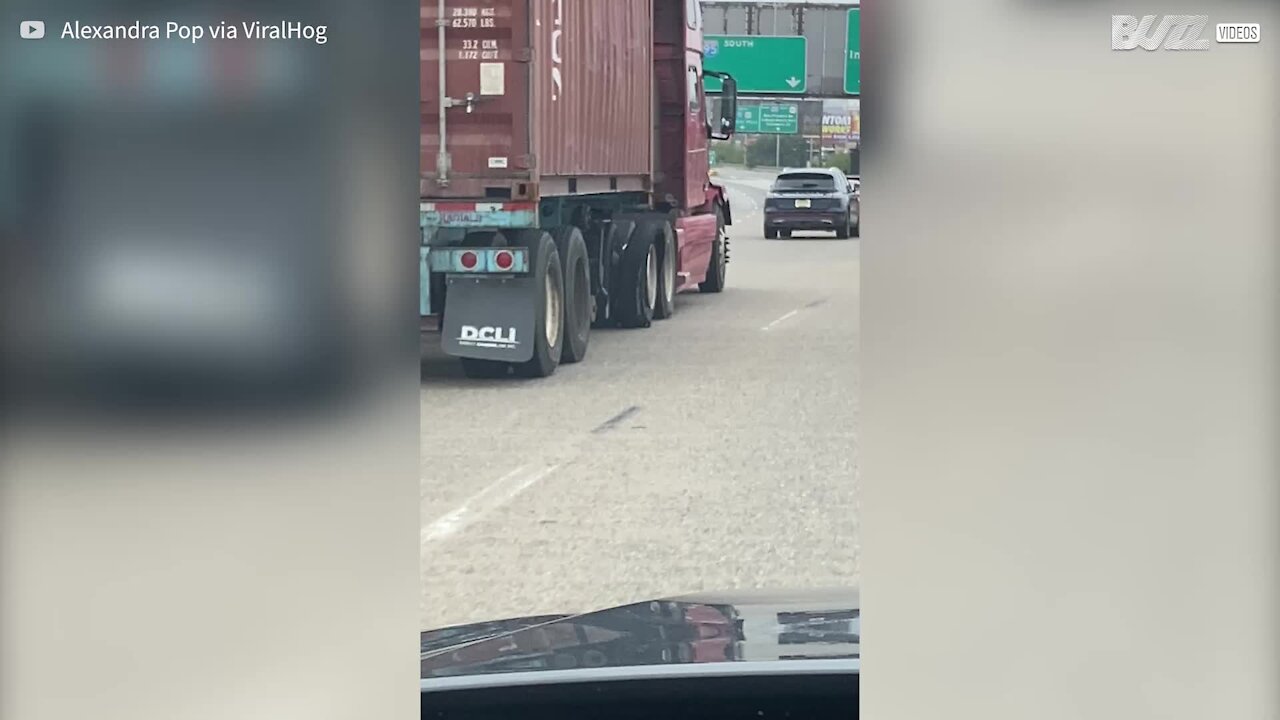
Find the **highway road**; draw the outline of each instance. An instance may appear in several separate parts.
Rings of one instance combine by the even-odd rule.
[[[856,583],[859,568],[857,454],[859,299],[859,239],[839,240],[820,234],[775,240],[763,239],[760,210],[771,174],[724,169],[719,176],[729,188],[734,215],[727,289],[719,295],[682,294],[674,317],[644,330],[593,330],[588,358],[543,380],[476,381],[463,378],[455,361],[439,352],[437,335],[424,335],[421,390],[422,629],[529,614],[584,611],[662,595],[723,589],[833,586]]]

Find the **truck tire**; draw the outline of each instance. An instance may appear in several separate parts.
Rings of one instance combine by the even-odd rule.
[[[659,269],[659,248],[656,243],[660,235],[659,222],[646,218],[638,220],[629,242],[623,251],[617,269],[617,293],[612,299],[611,311],[618,324],[625,328],[648,328],[654,316],[654,307],[658,295]]]
[[[517,244],[528,248],[532,264],[532,277],[535,284],[541,291],[536,297],[533,349],[533,356],[529,361],[512,365],[517,376],[530,378],[540,378],[547,377],[554,373],[560,362],[565,338],[564,317],[565,283],[560,256],[553,239],[548,233],[538,230],[520,231],[516,236]]]
[[[634,233],[636,223],[634,218],[630,219],[623,213],[614,216],[608,226],[599,249],[601,260],[599,271],[602,275],[599,279],[595,301],[595,313],[592,326],[596,328],[612,328],[618,326],[618,286],[619,273],[616,266],[621,257],[621,249],[626,247]]]
[[[659,251],[659,270],[658,285],[653,312],[654,319],[667,319],[673,316],[675,311],[675,296],[678,283],[677,270],[677,245],[675,228],[670,220],[662,220],[655,234]]]
[[[706,277],[699,285],[700,292],[707,293],[719,293],[724,289],[726,282],[726,275],[728,259],[728,240],[724,222],[722,210],[717,206],[716,213],[717,229],[708,266]]]
[[[588,253],[585,240],[580,229],[570,224],[555,228],[551,234],[563,264],[564,274],[564,338],[561,363],[577,363],[585,358],[589,344],[593,301]]]

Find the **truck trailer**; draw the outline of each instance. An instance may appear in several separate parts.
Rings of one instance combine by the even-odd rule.
[[[726,193],[709,176],[708,140],[731,137],[736,113],[736,84],[728,75],[704,70],[700,0],[421,0],[420,310],[424,332],[438,332],[445,353],[459,358],[469,377],[547,377],[561,364],[585,359],[593,326],[644,328],[675,313],[675,294],[691,289],[717,294],[725,285],[732,217]],[[704,87],[704,75],[719,78],[722,88],[714,108]]]

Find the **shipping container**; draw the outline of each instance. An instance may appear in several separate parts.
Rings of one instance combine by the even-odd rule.
[[[490,0],[486,2],[422,0],[420,18],[421,123],[420,192],[423,198],[534,200],[542,197],[616,191],[648,191],[653,184],[654,54],[652,0]],[[445,53],[440,53],[438,20],[442,4]],[[445,88],[441,92],[441,55]],[[447,156],[440,156],[442,136]]]

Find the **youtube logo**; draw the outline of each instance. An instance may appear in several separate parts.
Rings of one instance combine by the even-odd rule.
[[[20,34],[22,39],[42,39],[45,35],[45,25],[44,21],[28,20],[20,22]]]

